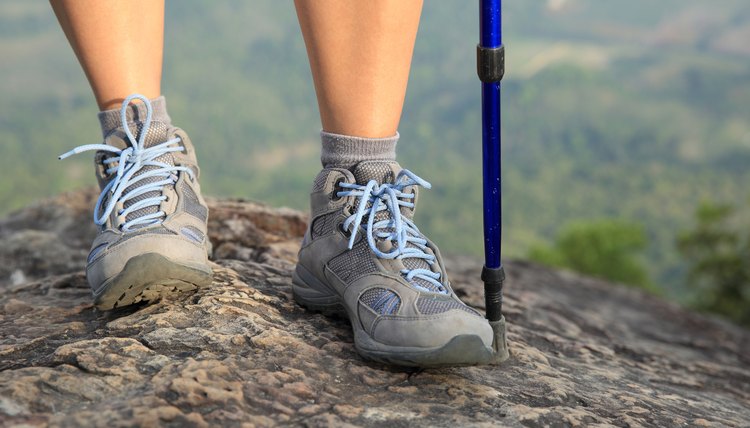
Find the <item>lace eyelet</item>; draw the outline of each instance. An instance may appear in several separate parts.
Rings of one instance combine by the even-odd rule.
[[[178,145],[179,143],[182,147],[182,150],[179,152],[186,155],[188,154],[188,152],[187,145],[183,144],[184,140],[183,136],[178,132],[179,133],[175,133],[174,136],[179,139]]]
[[[331,200],[333,201],[337,201],[341,199],[343,198],[337,194],[341,189],[342,191],[341,184],[341,183],[346,182],[345,179],[341,178],[339,179],[338,179],[334,185],[333,191],[331,195]]]
[[[352,232],[344,228],[344,223],[339,223],[338,228],[346,237],[350,237]]]

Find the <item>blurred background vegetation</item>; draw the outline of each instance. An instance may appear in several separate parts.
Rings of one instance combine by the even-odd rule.
[[[659,0],[521,0],[505,2],[504,28],[508,62],[503,94],[504,146],[504,253],[509,257],[526,257],[645,288],[687,305],[716,312],[750,324],[749,233],[750,210],[750,4],[745,0]],[[164,89],[174,122],[189,132],[198,149],[204,175],[202,181],[206,194],[245,197],[306,210],[308,189],[319,165],[317,108],[304,49],[291,2],[193,1],[167,1]],[[448,0],[425,3],[401,128],[400,163],[432,182],[435,189],[425,193],[418,214],[419,226],[448,252],[482,255],[479,86],[475,73],[474,47],[477,40],[477,1]],[[85,156],[59,163],[56,156],[79,144],[96,143],[100,139],[95,105],[84,77],[47,3],[5,0],[0,5],[0,215],[43,197],[93,183],[93,169]]]

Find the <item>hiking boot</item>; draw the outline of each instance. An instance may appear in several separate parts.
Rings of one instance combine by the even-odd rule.
[[[293,279],[293,294],[296,301],[309,309],[330,313],[340,313],[350,319],[354,332],[355,347],[363,357],[382,362],[408,366],[427,367],[449,365],[468,365],[488,362],[492,355],[493,330],[482,315],[462,302],[451,288],[438,248],[421,234],[412,221],[417,195],[417,186],[430,187],[428,183],[393,161],[363,161],[351,169],[333,168],[324,169],[316,178],[311,196],[311,221],[303,241]]]
[[[151,301],[171,293],[209,285],[212,281],[212,272],[208,264],[210,245],[207,234],[208,209],[201,195],[198,181],[199,171],[193,146],[185,132],[164,122],[151,121],[152,108],[148,99],[141,96],[130,96],[123,104],[121,115],[122,126],[106,137],[104,143],[80,146],[60,157],[61,159],[83,151],[96,150],[95,166],[101,192],[94,211],[94,222],[101,226],[101,231],[94,241],[87,261],[86,276],[92,290],[95,304],[99,309],[112,309],[143,301]],[[140,99],[146,104],[147,114],[145,119],[125,116],[136,114],[129,104],[132,99]]]

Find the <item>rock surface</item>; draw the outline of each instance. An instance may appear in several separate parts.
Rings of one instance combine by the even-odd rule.
[[[249,202],[220,200],[211,201],[211,237],[215,247],[215,281],[213,287],[152,305],[107,312],[94,311],[82,269],[89,243],[95,231],[89,219],[94,193],[77,191],[14,213],[0,223],[0,426],[271,426],[279,423],[310,426],[351,425],[378,426],[575,426],[579,425],[654,426],[748,426],[750,422],[750,332],[730,324],[692,313],[648,295],[604,282],[517,261],[507,263],[507,311],[512,358],[502,366],[413,371],[364,362],[355,352],[348,322],[309,313],[297,306],[291,298],[290,277],[297,245],[305,226],[305,214]],[[446,262],[458,293],[469,303],[482,308],[479,260],[449,256]]]

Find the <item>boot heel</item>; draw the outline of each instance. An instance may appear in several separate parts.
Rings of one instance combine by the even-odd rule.
[[[332,292],[302,266],[298,264],[292,276],[292,290],[295,301],[302,306],[309,310],[321,313],[328,316],[340,316],[348,319],[348,315],[343,305],[339,296]]]

